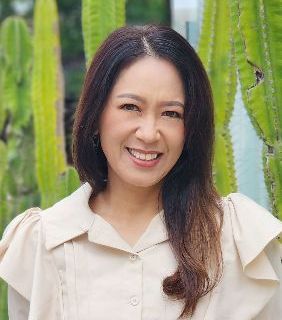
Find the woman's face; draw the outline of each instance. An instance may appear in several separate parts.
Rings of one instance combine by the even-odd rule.
[[[129,66],[122,70],[111,92],[101,117],[99,128],[101,146],[108,162],[108,181],[122,182],[137,187],[151,187],[159,184],[175,164],[182,152],[184,141],[184,90],[182,82],[176,68],[166,60],[147,56],[138,60]]]

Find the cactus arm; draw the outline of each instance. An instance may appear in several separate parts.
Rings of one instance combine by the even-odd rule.
[[[82,25],[84,44],[86,59],[86,65],[88,66],[90,63],[94,54],[102,42],[111,31],[118,27],[122,26],[125,22],[125,0],[110,0],[106,1],[100,0],[82,0]]]
[[[3,91],[2,102],[7,110],[9,110],[12,117],[13,130],[15,130],[28,124],[31,115],[30,98],[30,81],[31,59],[32,46],[31,39],[26,22],[22,18],[16,17],[10,17],[3,21],[1,32],[2,53],[3,59],[3,85],[2,89]]]
[[[59,108],[62,104],[63,95],[62,92],[62,81],[59,39],[58,18],[58,14],[55,0],[38,0],[35,2],[34,25],[34,64],[32,78],[32,100],[34,121],[36,148],[36,168],[38,184],[42,197],[42,207],[49,205],[57,200],[57,176],[66,169],[65,156],[65,152],[62,147],[63,136],[58,136],[58,129],[59,125],[57,121],[62,121]]]
[[[236,76],[234,64],[234,56],[232,47],[229,17],[229,7],[225,0],[207,0],[205,4],[201,34],[199,42],[198,52],[209,75],[214,96],[215,112],[215,145],[214,168],[214,177],[217,188],[222,195],[225,195],[236,190],[236,181],[232,145],[228,126],[233,109],[236,85]]]
[[[265,145],[263,149],[264,171],[267,188],[273,207],[273,213],[282,219],[282,107],[281,89],[282,79],[281,37],[282,31],[280,19],[282,14],[282,0],[264,1],[230,0],[232,28],[236,54],[236,60],[238,67],[242,91],[243,100],[251,120],[258,135],[264,141]]]
[[[3,102],[3,96],[4,92],[3,90],[3,86],[4,80],[3,82],[4,72],[4,63],[3,50],[1,42],[1,28],[0,31],[0,130],[1,134],[2,132],[6,117],[6,110],[5,106]]]
[[[116,0],[115,3],[115,10],[116,22],[116,26],[117,28],[121,27],[125,24],[126,18],[125,4],[125,0]]]
[[[82,0],[82,26],[84,43],[84,47],[87,65],[89,65],[93,55],[101,41],[100,27],[101,1],[97,0]]]

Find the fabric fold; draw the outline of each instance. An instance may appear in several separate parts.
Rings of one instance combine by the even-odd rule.
[[[2,240],[0,242],[0,277],[4,279],[7,283],[28,300],[30,301],[32,285],[32,276],[34,268],[35,254],[37,250],[38,237],[39,235],[40,208],[31,208],[15,217],[5,229]],[[19,273],[19,269],[23,272]]]
[[[230,215],[231,226],[234,242],[241,264],[242,271],[245,276],[240,280],[241,284],[244,289],[238,297],[238,303],[240,299],[250,300],[248,313],[239,312],[238,316],[242,319],[270,319],[264,315],[266,310],[275,310],[275,316],[273,319],[280,319],[281,313],[279,301],[277,297],[279,294],[279,281],[282,277],[281,270],[281,245],[277,239],[282,231],[282,223],[277,219],[267,210],[249,198],[239,193],[233,193],[226,197]],[[254,299],[251,297],[255,297],[255,303],[250,301]]]
[[[0,277],[12,288],[29,302],[29,315],[28,319],[39,319],[43,320],[52,319],[61,319],[62,309],[61,291],[59,284],[60,283],[59,276],[54,264],[52,255],[47,253],[44,243],[44,232],[41,221],[42,219],[41,209],[37,208],[32,208],[15,217],[7,227],[0,242]],[[21,307],[14,305],[15,309]]]
[[[227,198],[229,201],[229,205],[234,239],[238,250],[244,273],[249,277],[255,279],[261,279],[277,281],[279,280],[267,256],[264,251],[265,247],[273,240],[279,237],[282,231],[282,223],[277,219],[267,210],[249,198],[239,193],[232,193]]]

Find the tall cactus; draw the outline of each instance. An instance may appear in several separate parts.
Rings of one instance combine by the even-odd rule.
[[[35,196],[32,188],[35,184],[33,170],[29,163],[33,161],[32,143],[31,139],[32,135],[30,131],[31,124],[30,87],[31,51],[31,37],[28,30],[27,25],[23,19],[15,17],[5,19],[1,26],[0,39],[0,91],[1,95],[0,102],[0,130],[1,134],[0,145],[0,233],[1,235],[6,225],[16,213],[22,211],[26,206],[29,200],[34,200]],[[7,319],[6,287],[1,281],[0,286],[0,319]]]
[[[85,52],[86,58],[86,63],[88,66],[92,58],[98,47],[108,34],[115,29],[124,25],[125,21],[125,0],[82,0],[82,24],[84,43]]]
[[[270,198],[273,205],[273,213],[282,220],[282,89],[282,60],[281,56],[282,48],[282,28],[281,24],[282,8],[282,0],[263,1],[263,0],[252,1],[246,0],[229,0],[231,11],[231,18],[236,57],[241,85],[243,100],[251,120],[257,133],[264,142],[263,154],[265,179]]]
[[[65,150],[63,124],[63,81],[61,61],[58,16],[57,8],[55,0],[38,0],[35,2],[34,19],[34,61],[32,79],[32,99],[34,119],[36,148],[36,161],[37,177],[42,199],[42,206],[44,207],[49,205],[57,200],[58,194],[57,177],[66,170]]]
[[[236,74],[234,64],[234,57],[232,48],[230,19],[228,3],[224,0],[206,0],[204,9],[202,27],[198,48],[198,52],[206,68],[210,78],[214,96],[215,108],[215,116],[216,140],[215,147],[214,170],[215,182],[220,194],[225,195],[236,190],[236,182],[233,155],[232,143],[228,126],[233,109],[236,85]]]
[[[32,50],[31,39],[26,22],[20,18],[13,17],[7,19],[2,23],[0,36],[1,58],[0,84],[1,100],[0,106],[2,118],[2,126],[0,129],[2,132],[2,146],[3,156],[2,161],[4,161],[6,153],[6,170],[3,171],[2,177],[1,194],[0,214],[2,219],[10,220],[9,211],[13,216],[19,210],[23,209],[21,193],[26,193],[34,187],[35,181],[32,168],[29,163],[33,161],[32,130],[31,126],[30,87],[31,54]],[[6,202],[9,196],[10,202],[9,206]],[[21,158],[18,157],[21,153]]]
[[[31,66],[31,55],[32,49],[30,35],[26,23],[23,19],[10,17],[3,22],[1,36],[2,48],[4,63],[3,88],[3,96],[2,98],[5,104],[5,108],[10,110],[13,119],[13,129],[26,125],[30,118],[31,113],[30,102],[30,79],[29,75]]]

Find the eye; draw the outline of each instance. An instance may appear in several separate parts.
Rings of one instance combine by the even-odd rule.
[[[140,111],[138,107],[139,106],[137,106],[133,104],[125,104],[121,106],[121,109],[128,111]]]
[[[164,115],[169,117],[174,118],[182,119],[183,117],[184,116],[180,113],[175,111],[166,111],[162,113]]]

